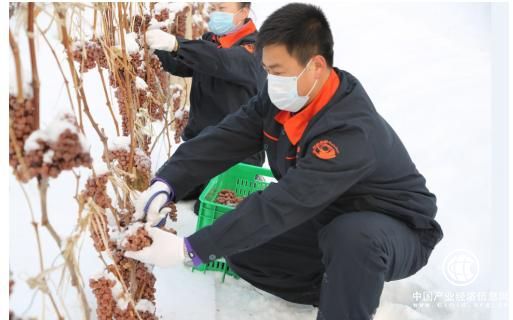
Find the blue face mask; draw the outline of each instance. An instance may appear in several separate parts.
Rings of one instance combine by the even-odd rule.
[[[208,25],[210,31],[217,35],[224,35],[233,31],[236,27],[233,22],[233,18],[235,14],[231,13],[223,12],[219,11],[215,11],[210,14],[210,19]]]

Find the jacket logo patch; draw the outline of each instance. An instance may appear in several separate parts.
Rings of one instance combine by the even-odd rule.
[[[335,144],[328,140],[322,140],[318,142],[312,147],[312,153],[317,157],[324,160],[327,160],[335,158],[340,152],[338,147]]]

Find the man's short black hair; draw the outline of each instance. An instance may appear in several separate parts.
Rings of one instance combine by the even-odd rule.
[[[266,45],[281,44],[286,46],[288,52],[298,60],[302,65],[306,65],[309,59],[313,56],[318,54],[323,56],[326,60],[328,66],[333,67],[333,39],[329,24],[324,14],[320,8],[314,5],[298,3],[292,3],[284,6],[272,13],[264,22],[259,31],[256,44],[257,50],[261,51]]]

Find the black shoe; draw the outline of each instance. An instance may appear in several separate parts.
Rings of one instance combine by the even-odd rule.
[[[197,202],[195,202],[193,212],[197,215],[199,215],[200,200],[199,199],[195,201]]]

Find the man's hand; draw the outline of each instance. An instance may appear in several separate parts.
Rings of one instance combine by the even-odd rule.
[[[173,35],[163,31],[159,29],[153,29],[155,30],[150,30],[146,32],[146,42],[150,49],[155,50],[162,50],[171,52],[176,50],[177,42],[176,37]]]
[[[140,218],[144,219],[153,226],[160,226],[164,225],[166,217],[170,210],[170,209],[165,206],[172,201],[173,193],[169,185],[162,181],[156,179],[148,189],[141,193],[135,202],[135,207],[137,214]]]
[[[177,236],[172,233],[165,231],[155,227],[147,227],[146,229],[149,235],[152,239],[152,243],[150,246],[138,251],[125,251],[124,255],[129,258],[135,259],[142,262],[162,267],[171,267],[185,262],[185,255],[184,242],[183,238]]]

